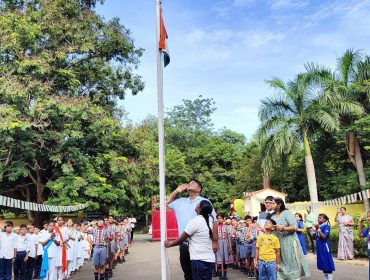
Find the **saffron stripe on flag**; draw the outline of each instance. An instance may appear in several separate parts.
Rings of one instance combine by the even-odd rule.
[[[162,14],[162,7],[160,7],[160,32],[159,49],[163,54],[164,63],[164,67],[166,67],[170,62],[170,58],[167,40],[168,38],[168,37],[164,23],[164,22]]]

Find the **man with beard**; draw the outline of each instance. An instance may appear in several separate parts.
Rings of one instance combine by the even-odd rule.
[[[170,209],[174,210],[176,216],[178,227],[178,235],[180,236],[183,232],[185,228],[189,221],[197,216],[195,209],[198,204],[203,200],[208,200],[199,195],[201,194],[202,186],[198,180],[192,179],[187,184],[183,184],[179,186],[171,193],[167,200],[167,205]],[[192,280],[192,274],[190,257],[189,248],[189,241],[187,240],[180,245],[180,262],[184,275],[184,280]],[[185,191],[188,193],[188,197],[182,197],[178,198],[178,195]],[[213,220],[217,225],[216,214],[213,209],[212,214]]]

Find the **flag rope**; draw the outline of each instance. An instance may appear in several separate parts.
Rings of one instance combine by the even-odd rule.
[[[7,207],[20,209],[33,211],[40,212],[51,212],[60,213],[75,212],[81,210],[82,210],[88,207],[88,203],[87,202],[83,204],[66,206],[60,206],[44,204],[40,204],[32,202],[24,201],[7,197],[0,195],[0,206],[5,206]]]

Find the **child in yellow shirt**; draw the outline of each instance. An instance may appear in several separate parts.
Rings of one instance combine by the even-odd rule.
[[[264,234],[262,234],[257,237],[256,250],[255,266],[258,270],[259,280],[277,280],[277,272],[280,268],[280,243],[278,238],[272,234],[273,227],[277,223],[269,218],[265,223],[264,228]]]

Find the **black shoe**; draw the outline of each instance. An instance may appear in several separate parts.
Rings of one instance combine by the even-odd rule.
[[[217,277],[218,276],[216,272],[213,272],[212,275],[212,277]]]

